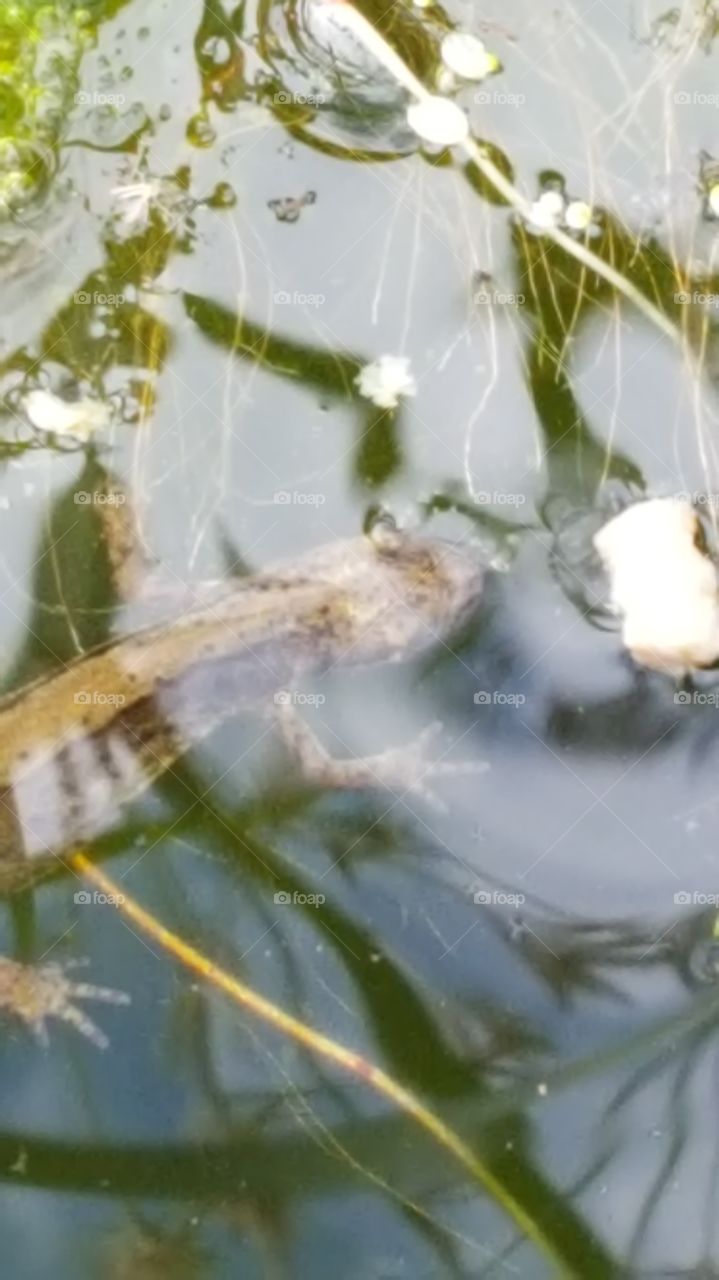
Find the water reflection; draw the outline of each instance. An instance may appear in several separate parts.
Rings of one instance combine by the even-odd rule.
[[[45,1058],[12,1022],[2,1046],[5,1263],[12,1274],[199,1274],[397,1276],[711,1274],[716,1156],[711,1117],[716,1078],[714,702],[678,705],[668,683],[631,667],[605,613],[603,581],[588,553],[594,528],[626,501],[654,492],[714,493],[715,269],[706,194],[692,178],[655,208],[631,203],[663,145],[649,83],[637,91],[634,57],[656,58],[661,32],[638,54],[626,32],[607,37],[608,10],[567,25],[560,65],[539,62],[488,17],[510,87],[527,95],[527,111],[458,91],[496,164],[534,198],[549,178],[594,206],[592,248],[680,328],[687,346],[675,350],[617,300],[605,281],[523,224],[475,168],[424,152],[406,124],[404,95],[340,34],[327,5],[224,6],[212,0],[184,17],[152,14],[142,35],[130,6],[90,6],[108,72],[132,64],[140,114],[86,104],[41,137],[47,172],[9,208],[8,239],[41,229],[51,276],[17,259],[2,356],[4,685],[12,689],[149,616],[138,582],[161,558],[184,590],[360,528],[378,503],[475,545],[494,565],[480,619],[425,663],[330,678],[318,727],[330,742],[377,750],[441,718],[452,751],[491,765],[487,774],[449,784],[440,816],[403,795],[330,796],[308,791],[255,719],[231,724],[180,764],[92,850],[137,898],[260,991],[413,1087],[474,1148],[546,1236],[548,1263],[434,1141],[360,1084],[197,988],[102,908],[79,910],[68,877],[6,905],[0,945],[21,960],[89,955],[94,979],[133,991],[133,1012],[107,1013],[113,1049],[105,1057],[59,1030]],[[86,447],[37,435],[22,408],[36,387],[110,403],[112,430]],[[442,31],[474,14],[370,7],[365,10],[419,76],[431,84]],[[388,412],[359,395],[358,372],[384,353],[408,357],[419,392]],[[73,492],[105,493],[121,484],[131,491],[141,532],[132,574],[123,578],[129,533],[100,503],[78,509]],[[74,259],[45,236],[66,178],[82,236]],[[610,65],[616,75],[600,124],[612,143],[600,157],[576,134],[585,104],[604,103]],[[704,130],[705,117],[677,111],[677,189]],[[88,73],[80,45],[62,59],[69,97]],[[272,204],[317,192],[300,217],[277,220]],[[691,65],[692,31],[671,27],[679,56]],[[321,495],[315,504],[275,501],[290,490]],[[9,86],[4,128],[18,123]]]

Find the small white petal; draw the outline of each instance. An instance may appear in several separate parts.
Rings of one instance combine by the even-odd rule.
[[[445,97],[435,95],[410,105],[407,112],[407,120],[411,128],[425,141],[442,146],[451,146],[465,141],[469,135],[469,123],[466,115],[459,106]]]
[[[592,220],[592,208],[584,201],[577,200],[569,203],[566,208],[565,219],[566,225],[573,230],[585,230],[590,224]]]
[[[356,377],[355,382],[361,395],[368,399],[381,408],[389,409],[397,407],[400,396],[414,396],[416,392],[416,382],[411,373],[409,358],[402,356],[384,355],[364,366]]]
[[[710,208],[715,215],[719,216],[719,182],[711,187],[708,193],[708,203]]]
[[[463,79],[471,81],[479,81],[498,69],[499,64],[497,58],[486,49],[482,41],[470,34],[459,32],[452,32],[445,36],[441,45],[441,57],[446,67]]]
[[[565,202],[562,193],[554,189],[550,189],[542,193],[539,198],[538,202],[547,213],[556,216],[560,216],[564,212]]]
[[[531,205],[528,216],[528,220],[531,226],[538,229],[544,229],[556,225],[556,218],[545,209],[538,200]]]
[[[71,402],[66,401],[48,391],[37,388],[24,397],[24,407],[30,421],[37,429],[56,434],[69,434],[84,438],[107,425],[110,419],[110,407],[103,402],[87,398]]]
[[[565,202],[561,192],[554,190],[549,190],[542,193],[538,199],[532,203],[528,216],[528,225],[530,229],[537,231],[543,231],[557,226],[564,212]]]
[[[531,206],[527,218],[528,225],[532,230],[541,231],[557,226],[557,220],[555,216],[551,214],[538,202],[534,202]]]

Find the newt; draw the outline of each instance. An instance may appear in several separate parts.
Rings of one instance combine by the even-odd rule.
[[[65,849],[106,832],[117,821],[123,804],[137,797],[190,748],[239,711],[272,702],[286,741],[300,760],[308,777],[319,785],[359,787],[382,784],[420,790],[421,772],[450,773],[463,766],[422,763],[416,748],[401,749],[364,760],[332,760],[281,693],[338,665],[398,661],[446,641],[478,604],[484,573],[474,552],[447,542],[402,531],[381,520],[367,536],[335,542],[258,574],[221,586],[178,617],[112,640],[0,700],[0,896],[28,887],[58,867]]]

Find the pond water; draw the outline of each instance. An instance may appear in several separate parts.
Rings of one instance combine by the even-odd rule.
[[[591,227],[571,236],[630,282],[644,308],[523,218],[461,153],[424,145],[406,122],[407,94],[345,26],[341,5],[103,0],[44,7],[0,4],[0,410],[0,630],[6,691],[143,622],[153,590],[243,574],[367,528],[379,511],[406,527],[459,541],[489,570],[480,609],[458,637],[411,662],[330,670],[302,686],[303,713],[334,755],[361,755],[400,746],[440,720],[439,756],[476,769],[436,780],[437,807],[410,791],[310,791],[293,771],[261,711],[231,718],[132,805],[88,851],[127,897],[297,1023],[282,1028],[212,988],[143,928],[69,873],[2,903],[0,953],[129,993],[130,1007],[81,1003],[110,1043],[104,1051],[59,1019],[48,1020],[46,1047],[9,1012],[0,1039],[0,1227],[3,1276],[427,1280],[431,1277],[716,1275],[717,901],[717,682],[709,671],[686,697],[668,679],[633,666],[607,613],[590,537],[605,517],[636,496],[686,493],[700,506],[711,542],[719,498],[716,219],[711,202],[718,113],[714,7],[608,3],[364,4],[362,12],[428,87],[436,87],[441,37],[452,28],[480,36],[502,65],[480,84],[440,81],[495,165],[530,202],[549,190],[591,206]],[[32,425],[26,398],[36,390],[103,406],[104,422],[85,441]],[[359,371],[383,356],[404,357],[405,394],[388,410],[363,396]],[[301,1043],[299,1024],[333,1043]]]

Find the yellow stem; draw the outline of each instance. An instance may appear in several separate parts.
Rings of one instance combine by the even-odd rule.
[[[568,235],[558,227],[550,226],[543,228],[542,234],[553,241],[583,265],[602,277],[638,309],[663,333],[675,343],[682,345],[682,334],[675,324],[645,297],[635,285],[581,242]],[[400,85],[413,95],[417,101],[427,101],[433,96],[411,71],[399,54],[349,0],[330,0],[343,22]],[[491,185],[524,219],[531,215],[531,203],[509,180],[494,163],[483,148],[471,136],[456,144],[459,150],[476,166]]]
[[[103,892],[111,896],[118,909],[147,935],[194,973],[200,976],[268,1024],[366,1083],[410,1116],[442,1146],[449,1151],[503,1208],[523,1234],[533,1241],[558,1269],[560,1274],[571,1275],[536,1222],[463,1140],[411,1092],[366,1058],[308,1026],[247,986],[164,926],[119,886],[80,850],[75,848],[68,858],[68,864],[79,874],[94,882]]]

